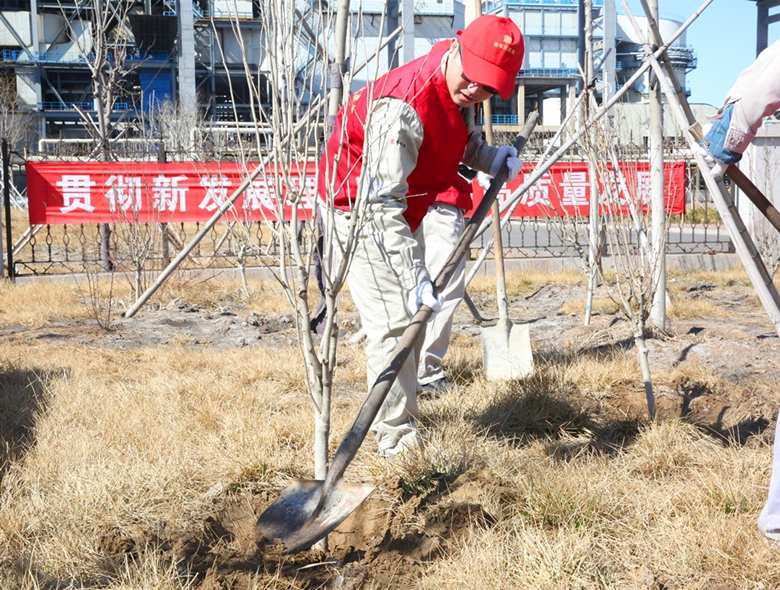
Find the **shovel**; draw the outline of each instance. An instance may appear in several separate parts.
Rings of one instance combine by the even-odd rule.
[[[285,489],[277,500],[272,503],[260,517],[256,525],[256,537],[271,541],[280,540],[284,553],[294,553],[307,549],[338,526],[374,489],[370,484],[349,484],[342,479],[346,469],[356,454],[399,372],[418,339],[424,332],[427,323],[433,312],[428,306],[421,305],[402,335],[391,356],[390,360],[378,376],[349,431],[345,434],[335,454],[324,481],[314,480],[297,480]],[[438,294],[450,280],[507,177],[508,169],[504,165],[492,182],[484,197],[434,282],[434,293]],[[536,124],[538,113],[531,113],[515,143],[519,153]]]
[[[494,202],[492,208],[492,220],[494,259],[496,270],[496,287],[499,318],[494,325],[483,325],[481,330],[483,354],[483,364],[486,380],[493,381],[522,378],[533,372],[533,364],[529,328],[527,324],[515,324],[508,317],[508,302],[506,292],[505,275],[501,229],[498,203]]]

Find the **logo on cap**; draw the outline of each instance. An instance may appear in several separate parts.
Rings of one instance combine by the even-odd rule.
[[[513,40],[509,36],[509,41],[507,41],[508,36],[504,36],[504,43],[494,42],[493,45],[495,47],[508,52],[514,55],[516,52],[516,50],[508,44]]]
[[[508,44],[512,42],[512,37],[508,35],[504,35],[503,39],[504,43]]]

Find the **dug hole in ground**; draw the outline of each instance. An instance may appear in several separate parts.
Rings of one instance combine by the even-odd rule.
[[[448,393],[420,399],[424,446],[392,462],[379,458],[369,438],[344,477],[347,481],[376,483],[377,489],[329,539],[329,552],[284,556],[254,539],[255,520],[294,477],[312,477],[313,418],[291,312],[272,281],[252,280],[248,297],[237,280],[221,277],[170,281],[132,320],[117,315],[130,301],[130,286],[118,280],[103,288],[99,304],[71,279],[0,285],[0,467],[0,588],[220,589],[293,588],[637,588],[766,589],[780,587],[780,551],[758,533],[755,522],[768,492],[780,384],[780,343],[742,270],[669,273],[669,333],[648,339],[659,420],[649,424],[641,372],[628,325],[602,286],[596,296],[591,326],[583,326],[586,281],[576,272],[507,271],[510,318],[529,322],[536,370],[530,378],[495,385],[482,377],[480,330],[465,308],[459,310],[445,369],[456,386]],[[360,323],[347,294],[340,309],[341,339],[332,420],[333,450],[353,419],[366,393],[363,346],[346,343]],[[475,281],[469,291],[485,316],[496,316],[494,279],[489,273]]]

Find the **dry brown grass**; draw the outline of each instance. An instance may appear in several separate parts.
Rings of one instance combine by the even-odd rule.
[[[153,302],[163,305],[172,300],[179,299],[191,305],[218,310],[226,305],[237,303],[243,305],[250,311],[262,314],[272,314],[291,313],[293,309],[289,300],[284,294],[280,285],[276,280],[248,277],[249,296],[245,292],[240,279],[220,275],[202,275],[175,276],[164,285],[154,296]],[[340,296],[340,309],[347,313],[355,310],[346,285]],[[311,283],[308,290],[309,302],[313,313],[319,300],[319,294],[316,285]]]
[[[611,315],[620,311],[620,305],[610,298],[606,297],[597,297],[593,300],[591,309],[593,314]],[[584,315],[584,311],[587,303],[583,300],[571,300],[566,302],[561,308],[562,312],[574,315]]]
[[[707,300],[683,298],[676,298],[671,306],[667,307],[667,317],[672,320],[678,320],[682,319],[686,320],[704,318],[720,318],[729,317],[731,314],[721,306]]]
[[[571,270],[553,271],[509,271],[506,275],[506,288],[508,297],[528,296],[544,285],[553,284],[576,284],[583,280],[582,273]],[[472,281],[469,286],[469,292],[476,293],[494,294],[496,286],[495,276],[485,273],[479,273]]]
[[[4,303],[0,307],[0,323],[7,324],[22,324],[32,326],[40,326],[54,320],[90,317],[90,309],[85,303],[77,284],[72,280],[57,282],[23,282],[16,286],[6,281],[0,281],[0,297]]]
[[[425,575],[422,588],[449,588],[456,571],[459,587],[552,589],[633,588],[673,587],[678,588],[753,587],[776,587],[780,578],[780,563],[775,550],[756,534],[754,520],[763,503],[768,473],[767,449],[724,448],[715,444],[687,424],[671,421],[644,428],[632,446],[613,458],[583,454],[570,461],[552,461],[541,443],[510,455],[506,450],[490,454],[492,466],[497,466],[504,485],[516,490],[518,501],[497,526],[467,536],[455,554],[434,564]],[[501,466],[511,459],[515,474]]]
[[[755,520],[765,498],[771,468],[771,447],[755,439],[751,445],[722,445],[684,421],[669,419],[650,425],[627,424],[628,443],[607,448],[599,439],[605,427],[576,403],[576,392],[607,391],[638,382],[638,364],[633,350],[551,355],[532,378],[498,387],[482,378],[480,340],[460,335],[453,340],[446,368],[458,386],[446,395],[422,401],[425,445],[390,463],[362,449],[350,473],[384,482],[396,477],[404,495],[425,494],[469,471],[482,470],[493,479],[477,499],[496,520],[494,526],[475,526],[440,557],[420,567],[419,588],[527,589],[658,588],[780,588],[780,554],[757,534]],[[211,489],[266,491],[272,496],[293,477],[311,476],[312,413],[296,347],[190,350],[184,341],[169,348],[123,351],[31,340],[1,343],[0,465],[0,587],[15,590],[47,588],[182,589],[194,587],[181,569],[153,549],[111,571],[106,570],[100,539],[112,530],[164,529],[171,538],[185,531],[214,501],[205,494]],[[72,288],[0,285],[5,303],[0,316],[1,323],[40,325],[62,317],[88,317]],[[252,282],[252,300],[244,300],[239,281],[170,286],[158,303],[167,306],[176,296],[206,308],[234,301],[260,313],[289,313],[272,285]],[[362,347],[341,346],[333,433],[345,432],[366,390]],[[714,390],[734,387],[703,368],[670,371],[657,377],[666,381],[698,380]],[[305,586],[284,576],[256,576],[253,588],[297,588]],[[524,277],[529,290],[551,277]],[[412,529],[420,515],[410,513],[406,526]]]
[[[74,346],[53,347],[31,344],[21,354],[17,346],[0,345],[0,354],[19,375],[41,375],[32,437],[14,468],[3,477],[3,502],[0,511],[0,544],[3,555],[27,555],[41,568],[58,578],[85,577],[99,570],[97,540],[112,527],[139,525],[153,528],[161,518],[174,531],[183,529],[193,514],[203,507],[203,494],[213,486],[245,485],[248,479],[256,485],[271,485],[280,478],[312,475],[306,458],[311,456],[312,426],[309,396],[303,389],[302,368],[296,349],[260,351],[243,349],[224,353],[171,350],[110,351]],[[341,432],[346,428],[347,413],[340,413],[333,426]]]
[[[671,281],[683,280],[687,282],[694,282],[707,283],[719,286],[751,286],[750,280],[744,268],[740,266],[735,266],[727,269],[716,271],[703,270],[691,271],[684,271],[674,268],[670,268],[667,273],[667,278]],[[670,291],[675,286],[672,281],[669,286]]]

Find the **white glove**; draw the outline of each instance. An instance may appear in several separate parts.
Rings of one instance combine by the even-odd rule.
[[[477,172],[477,182],[484,190],[488,189],[493,178],[493,177],[486,173],[481,171]]]
[[[715,165],[710,170],[712,176],[717,180],[721,179],[725,173],[729,165],[721,163],[716,161]]]
[[[415,314],[421,305],[427,305],[435,314],[441,310],[443,299],[442,297],[436,298],[433,293],[433,286],[430,280],[424,280],[418,284],[409,292],[408,301],[408,307],[411,313]]]
[[[497,150],[492,164],[489,173],[491,177],[495,177],[498,173],[505,162],[509,171],[506,181],[511,181],[519,174],[522,169],[522,162],[517,156],[517,151],[515,147],[511,146],[501,146]]]
[[[693,148],[694,152],[702,156],[706,163],[710,168],[711,175],[717,180],[723,177],[729,165],[716,161],[707,149],[703,145],[696,143]],[[711,123],[707,126],[711,127]]]

